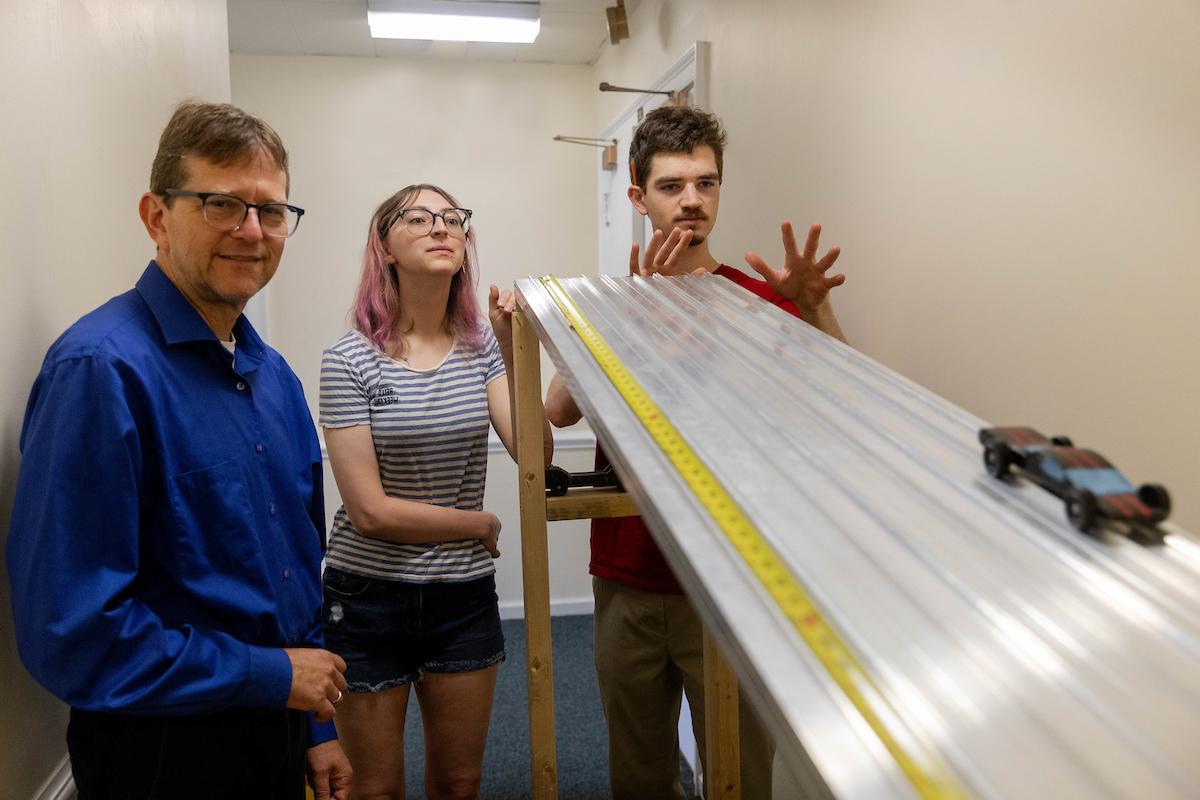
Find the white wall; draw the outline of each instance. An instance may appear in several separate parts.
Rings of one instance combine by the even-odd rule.
[[[1159,480],[1173,490],[1178,523],[1200,534],[1200,418],[1194,408],[1200,385],[1194,306],[1200,283],[1200,5],[1184,0],[1138,5],[1117,0],[965,3],[817,2],[813,0],[642,0],[630,16],[631,39],[604,50],[594,67],[594,79],[629,86],[648,86],[697,40],[710,40],[709,106],[724,118],[731,138],[713,254],[748,271],[740,255],[751,248],[779,262],[778,221],[824,222],[827,245],[841,243],[848,284],[837,291],[835,305],[852,345],[988,420],[1066,433],[1108,455],[1134,482]],[[602,129],[626,107],[630,95],[600,95],[594,129]],[[775,796],[795,796],[798,790],[777,763]]]
[[[592,150],[551,142],[553,134],[589,128],[591,116],[587,67],[531,64],[481,64],[344,58],[247,56],[231,55],[233,102],[270,120],[286,141],[292,161],[292,201],[308,210],[296,235],[289,243],[288,259],[270,286],[270,332],[273,345],[282,351],[308,389],[315,413],[320,354],[347,329],[347,314],[357,282],[369,219],[376,206],[399,188],[418,181],[440,184],[473,211],[481,264],[480,300],[485,301],[488,282],[510,286],[515,277],[550,272],[574,274],[595,269],[595,233],[589,192],[594,184]]]
[[[750,248],[779,261],[778,220],[825,223],[826,245],[841,243],[848,284],[837,291],[835,304],[851,344],[986,419],[1065,434],[1108,455],[1134,482],[1162,481],[1174,492],[1177,522],[1200,532],[1200,417],[1194,409],[1200,386],[1193,307],[1200,292],[1200,23],[1200,5],[1184,0],[1141,6],[1115,0],[961,4],[868,2],[845,4],[767,0],[728,3],[644,0],[630,17],[632,39],[605,50],[594,69],[596,79],[636,86],[653,80],[697,38],[711,41],[710,99],[730,131],[721,216],[713,241],[716,255],[745,269],[740,255]],[[600,128],[624,106],[607,98],[598,107]]]
[[[646,89],[680,58],[698,40],[711,40],[711,30],[715,3],[711,0],[641,0],[629,15],[631,37],[615,46],[607,45],[593,66],[593,76],[596,84],[603,81],[614,85]],[[603,129],[633,102],[641,97],[635,93],[594,92],[595,130]],[[718,71],[714,69],[707,79],[711,80]]]
[[[517,276],[594,273],[596,257],[594,150],[551,141],[556,133],[579,135],[591,129],[593,95],[588,67],[538,64],[485,64],[317,57],[293,58],[231,55],[233,102],[270,120],[287,143],[292,161],[292,200],[308,211],[269,290],[270,339],[299,374],[316,417],[320,354],[347,329],[347,314],[358,278],[368,222],[375,207],[393,192],[411,183],[430,182],[443,186],[474,212],[481,266],[480,303],[485,302],[488,282],[510,287]],[[490,457],[485,505],[502,519],[501,559],[496,564],[501,605],[509,609],[521,601],[519,529],[515,466],[505,453]],[[591,600],[587,575],[587,523],[552,524],[552,600],[572,608]],[[574,469],[590,468],[590,452],[563,455]],[[340,502],[327,469],[329,519]]]
[[[6,0],[0,7],[0,68],[4,121],[0,128],[0,236],[0,360],[5,378],[0,384],[0,539],[6,540],[19,459],[18,440],[27,394],[48,346],[73,320],[110,297],[131,287],[154,251],[137,217],[137,200],[145,190],[159,133],[176,103],[189,96],[227,101],[229,93],[226,16],[224,0],[180,0],[170,3],[128,0]],[[0,764],[4,797],[31,797],[65,755],[66,707],[33,682],[19,662],[12,633],[7,569],[0,571],[0,684],[3,688]]]

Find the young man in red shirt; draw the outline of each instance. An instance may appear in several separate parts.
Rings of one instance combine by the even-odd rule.
[[[693,728],[704,756],[704,713],[702,624],[639,516],[592,520],[590,565],[595,599],[595,657],[601,698],[609,730],[610,781],[614,799],[685,798],[680,785],[678,727],[681,693],[686,692],[693,716]],[[745,260],[765,280],[758,280],[719,262],[710,252],[709,240],[718,212],[726,135],[717,116],[692,108],[664,106],[649,113],[635,132],[630,150],[631,185],[627,192],[635,209],[650,219],[655,231],[641,259],[636,243],[631,250],[630,273],[643,276],[709,272],[721,275],[844,342],[844,337],[828,300],[830,290],[844,282],[844,275],[826,276],[840,252],[836,247],[817,259],[820,227],[813,224],[802,252],[789,222],[781,225],[786,260],[778,270],[750,251]],[[743,704],[740,715],[742,798],[770,798],[773,745],[751,708]],[[576,423],[582,414],[557,375],[549,387],[545,406],[551,423],[560,427]],[[598,469],[608,463],[603,452],[597,452]]]

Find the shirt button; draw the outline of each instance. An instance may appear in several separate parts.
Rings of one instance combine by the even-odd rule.
[[[282,572],[282,575],[284,579],[290,579],[290,571],[288,568],[284,568]]]
[[[276,515],[276,507],[274,503],[270,504],[268,509],[269,515],[274,516]]]
[[[246,388],[246,383],[243,381],[239,381],[236,385],[237,391],[244,391]]]
[[[264,451],[264,447],[261,443],[257,443],[256,445],[255,443],[255,451],[259,453],[261,453]]]

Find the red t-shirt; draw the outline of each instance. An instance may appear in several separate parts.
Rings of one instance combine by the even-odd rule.
[[[591,559],[589,567],[591,574],[605,579],[617,581],[641,590],[665,594],[682,594],[682,590],[670,568],[639,515],[629,517],[592,519],[591,528]],[[733,281],[753,293],[799,318],[800,314],[794,303],[778,295],[770,285],[726,265],[721,265],[714,273]],[[601,469],[609,463],[602,449],[597,447],[596,468]]]

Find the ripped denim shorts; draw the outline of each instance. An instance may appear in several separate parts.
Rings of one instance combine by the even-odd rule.
[[[484,669],[505,660],[504,640],[498,612],[498,602],[493,575],[465,582],[416,584],[372,578],[327,567],[324,576],[323,622],[326,647],[348,663],[345,675],[350,692],[377,692],[418,681],[423,673],[458,673]]]

